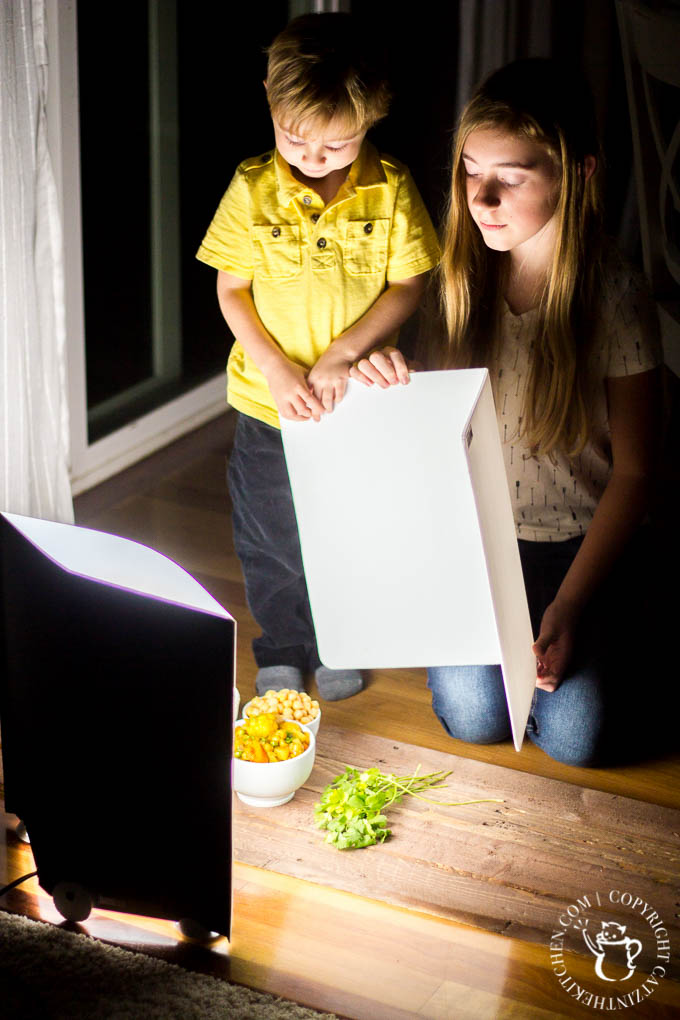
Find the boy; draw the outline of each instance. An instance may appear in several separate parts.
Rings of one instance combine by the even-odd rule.
[[[322,699],[337,700],[358,693],[364,684],[358,670],[330,670],[320,663],[302,564],[297,528],[281,441],[279,418],[319,421],[344,395],[351,365],[375,346],[393,341],[396,330],[414,312],[424,289],[426,274],[439,260],[438,244],[430,219],[405,166],[379,154],[365,138],[367,130],[387,113],[389,95],[383,78],[372,69],[355,36],[359,34],[349,14],[311,14],[294,19],[268,49],[267,95],[277,148],[240,164],[196,256],[218,270],[217,292],[222,313],[236,340],[228,362],[228,399],[239,415],[228,475],[232,503],[235,546],[243,567],[249,606],[263,633],[252,643],[258,670],[255,689],[304,689],[304,672],[313,669]]]

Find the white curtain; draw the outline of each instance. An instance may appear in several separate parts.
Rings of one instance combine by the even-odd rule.
[[[553,0],[459,0],[458,94],[457,113],[461,111],[482,79],[491,72],[520,57],[551,56],[551,29]]]
[[[45,0],[2,0],[0,7],[0,510],[68,523],[74,521],[68,471],[68,411],[66,395],[65,326],[62,241],[54,179],[47,148],[46,117],[47,60]]]

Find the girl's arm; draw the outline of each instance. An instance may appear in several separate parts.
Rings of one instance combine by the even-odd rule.
[[[533,650],[538,659],[537,686],[548,691],[555,691],[562,679],[571,654],[576,623],[592,595],[614,565],[650,507],[657,465],[661,399],[659,369],[629,376],[605,380],[613,462],[613,470],[578,553],[574,559],[553,601],[546,609]]]
[[[318,422],[325,409],[314,394],[307,382],[305,370],[287,358],[277,343],[264,327],[255,308],[252,296],[251,281],[218,270],[217,293],[222,313],[233,334],[264,375],[281,417],[291,420],[303,421],[312,418]]]
[[[333,341],[308,374],[308,382],[326,411],[332,411],[334,404],[343,399],[352,365],[372,348],[387,340],[411,315],[416,309],[424,292],[428,274],[422,274],[390,284],[366,313],[348,329]]]

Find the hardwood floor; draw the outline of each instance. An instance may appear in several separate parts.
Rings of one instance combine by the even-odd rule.
[[[178,940],[173,926],[167,922],[97,911],[81,927],[94,936],[352,1018],[387,1020],[410,1017],[438,1019],[581,1017],[590,1012],[558,987],[546,948],[243,865],[235,865],[233,940],[218,942],[210,952]],[[184,566],[238,621],[237,681],[243,702],[253,695],[255,670],[249,645],[257,629],[246,607],[239,564],[233,552],[224,473],[232,423],[228,415],[76,500],[77,523],[128,537],[157,549]],[[673,808],[680,808],[680,754],[674,753],[608,770],[575,769],[558,765],[528,742],[518,755],[510,743],[484,748],[449,740],[431,711],[423,669],[368,672],[366,691],[350,701],[324,705],[324,717],[330,723]],[[0,885],[34,869],[30,849],[15,838],[12,816],[3,815],[0,839]],[[62,922],[51,901],[33,879],[4,896],[2,907],[53,922]],[[680,987],[666,980],[647,1003],[630,1015],[661,1018],[680,1015]],[[576,956],[569,963],[577,981],[593,963]]]

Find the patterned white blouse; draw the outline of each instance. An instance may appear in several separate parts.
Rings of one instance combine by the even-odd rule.
[[[538,314],[536,309],[515,316],[506,304],[502,318],[500,354],[494,377],[497,415],[518,539],[532,541],[561,541],[584,534],[611,474],[612,462],[604,379],[646,372],[662,361],[655,308],[642,277],[613,249],[606,259],[602,285],[602,302],[592,351],[593,411],[591,439],[581,455],[571,461],[560,453],[554,459],[533,456],[524,440],[518,438],[524,393]]]

